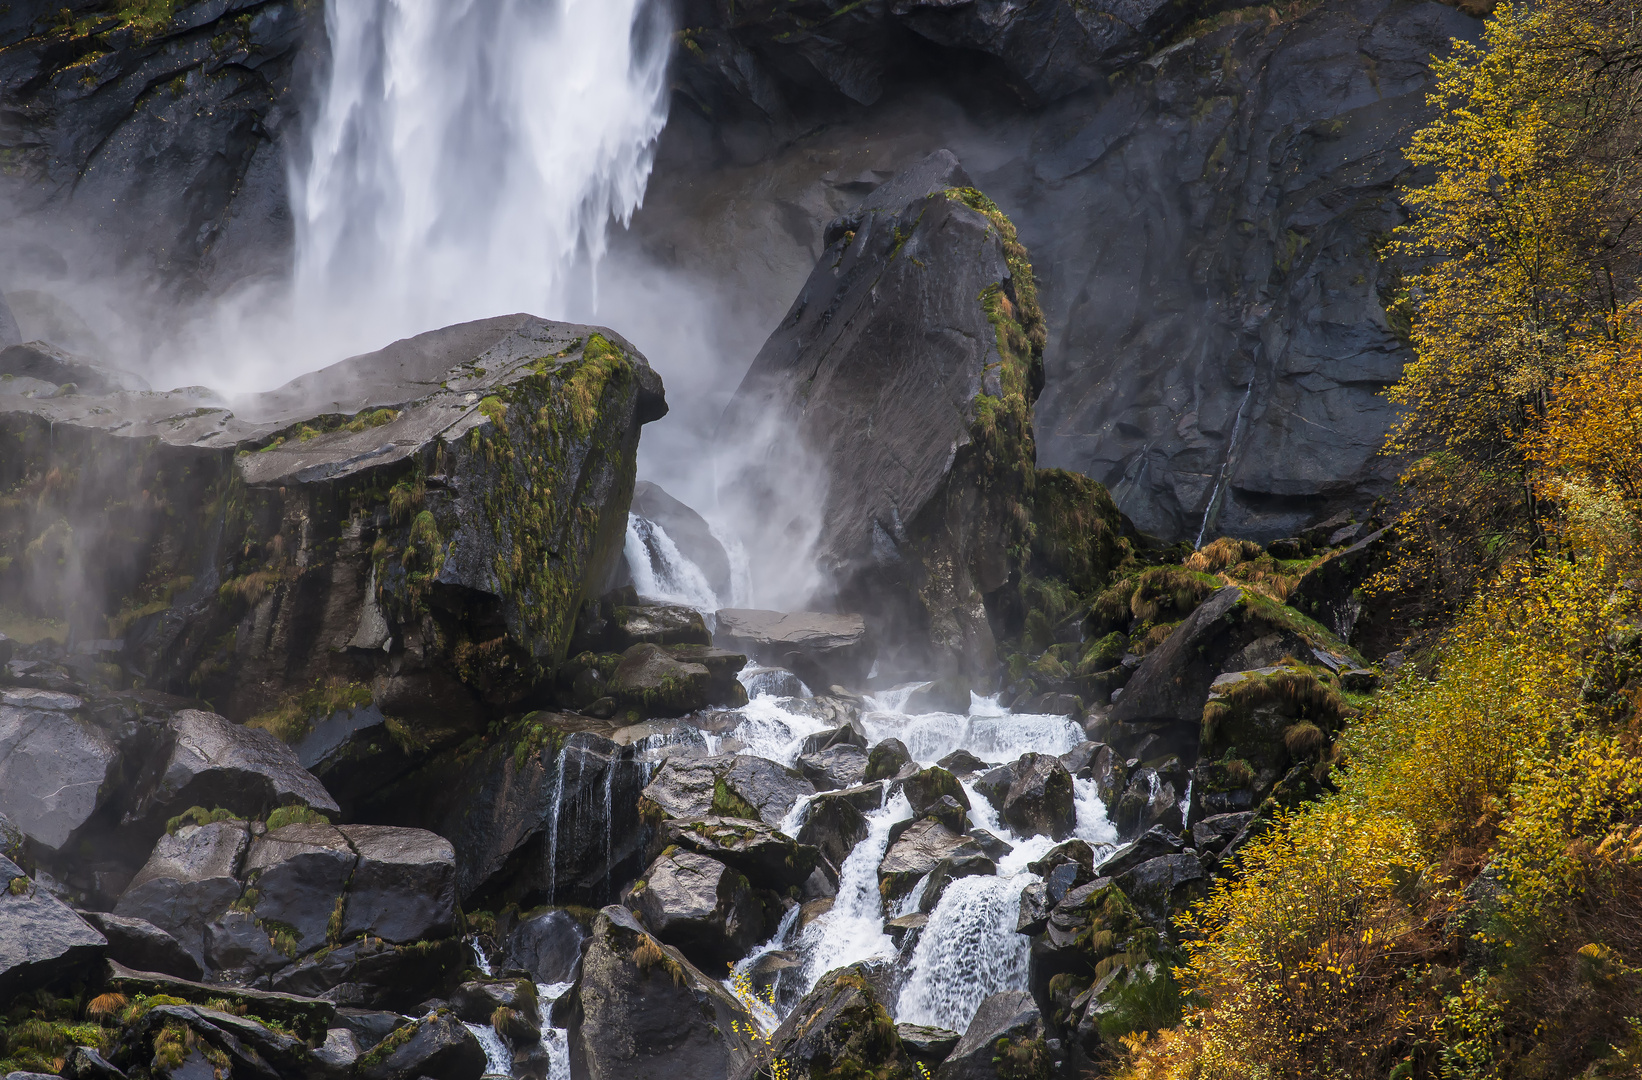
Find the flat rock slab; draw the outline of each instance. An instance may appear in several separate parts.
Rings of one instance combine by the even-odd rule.
[[[873,649],[864,619],[861,615],[808,612],[785,612],[757,609],[720,609],[716,614],[715,640],[725,647],[744,652],[759,663],[792,671],[817,693],[836,683],[860,685],[872,663]]]
[[[215,999],[225,999],[247,1006],[248,1010],[260,1016],[286,1023],[303,1033],[321,1036],[337,1022],[337,1005],[328,1000],[176,978],[159,973],[137,970],[109,960],[106,964],[106,985],[110,991],[124,993],[130,996],[163,994],[199,1004]]]
[[[175,739],[159,782],[127,816],[128,822],[144,821],[152,825],[191,806],[222,807],[248,818],[261,816],[280,806],[300,805],[333,815],[340,813],[338,806],[318,780],[303,768],[293,750],[267,731],[233,724],[215,713],[183,709],[168,722]]]
[[[760,886],[781,889],[802,884],[816,866],[817,851],[764,823],[725,817],[706,817],[692,820],[668,820],[661,825],[657,842],[664,847],[674,845],[718,860],[745,874]]]

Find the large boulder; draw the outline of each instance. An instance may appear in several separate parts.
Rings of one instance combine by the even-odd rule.
[[[358,857],[348,887],[339,934],[344,940],[365,934],[397,944],[447,936],[455,931],[457,910],[455,851],[449,840],[424,830],[368,825],[344,825],[339,829]]]
[[[244,865],[244,876],[256,896],[251,911],[261,923],[281,926],[294,940],[287,946],[293,953],[313,951],[335,935],[332,919],[344,910],[344,893],[358,860],[346,837],[332,825],[294,824],[270,832],[254,840]]]
[[[656,844],[674,846],[713,858],[743,873],[763,887],[781,890],[800,884],[810,875],[816,864],[817,850],[765,824],[730,818],[709,817],[695,820],[667,820],[658,831]]]
[[[872,192],[853,216],[828,230],[826,249],[787,316],[757,355],[725,413],[720,438],[755,442],[751,466],[724,478],[720,499],[751,498],[777,534],[753,538],[754,557],[790,560],[790,521],[813,522],[816,556],[829,578],[838,606],[865,614],[880,640],[906,653],[887,657],[897,669],[931,669],[984,684],[995,678],[997,652],[983,597],[999,591],[1016,566],[1034,470],[1030,409],[1042,382],[1043,325],[1030,268],[1010,222],[971,183],[953,155],[941,150]],[[822,501],[794,476],[830,478]]]
[[[752,755],[701,757],[669,755],[643,793],[647,806],[660,817],[691,819],[718,816],[759,820],[778,827],[799,797],[815,794],[816,788],[797,771]]]
[[[146,790],[126,814],[126,823],[145,823],[156,832],[164,820],[194,806],[222,807],[245,817],[261,816],[278,807],[296,805],[334,814],[340,810],[323,786],[301,766],[291,748],[266,731],[233,724],[213,713],[184,709],[168,721],[172,743],[159,771],[158,782]]]
[[[827,972],[789,1014],[769,1039],[772,1057],[785,1063],[792,1080],[823,1080],[841,1075],[868,1075],[886,1080],[916,1080],[920,1076],[913,1058],[905,1048],[891,1016],[879,1000],[868,973],[858,965]]]
[[[796,762],[797,769],[819,790],[834,790],[857,786],[864,781],[868,762],[868,751],[850,742],[828,746],[813,753],[800,754]]]
[[[576,919],[562,909],[553,909],[521,921],[507,936],[506,951],[511,966],[527,971],[537,983],[571,982],[580,963],[582,948],[588,932]]]
[[[881,894],[887,902],[892,902],[912,891],[919,880],[936,868],[943,860],[984,855],[978,843],[968,836],[955,832],[939,822],[926,818],[912,823],[888,848],[878,867]]]
[[[989,771],[976,783],[976,789],[993,804],[1005,824],[1019,835],[1047,835],[1059,842],[1070,836],[1076,825],[1074,788],[1072,775],[1060,759],[1050,755],[1028,753],[1012,764]]]
[[[1046,1030],[1043,1019],[1031,994],[1023,991],[1003,991],[983,1000],[960,1041],[935,1073],[936,1080],[1001,1080],[1006,1076],[1049,1076],[1051,1064],[1045,1038]]]
[[[59,849],[92,815],[107,796],[119,757],[118,748],[106,733],[77,714],[84,702],[71,694],[21,688],[0,690],[0,809],[32,842]]]
[[[624,909],[611,905],[598,914],[576,984],[561,1002],[563,1012],[554,1018],[568,1029],[571,1075],[596,1080],[722,1080],[742,1074],[751,1064],[750,1032],[758,1029],[740,1002],[671,947],[657,941]]]
[[[1171,632],[1163,644],[1148,651],[1109,713],[1113,745],[1144,732],[1155,732],[1158,740],[1147,748],[1148,758],[1168,752],[1196,752],[1204,711],[1215,679],[1225,672],[1255,669],[1288,656],[1315,659],[1329,667],[1362,667],[1361,657],[1320,624],[1287,607],[1234,585],[1216,590]]]
[[[737,707],[747,703],[747,693],[734,676],[747,662],[741,654],[699,645],[664,646],[646,642],[631,646],[623,654],[610,679],[607,691],[627,723],[651,717],[676,717],[715,705]]]
[[[197,980],[204,974],[200,963],[169,933],[144,919],[103,912],[80,912],[82,919],[105,936],[107,958],[134,970],[160,973],[188,980]]]
[[[843,793],[824,792],[812,799],[808,807],[804,822],[798,833],[799,843],[815,846],[834,868],[840,868],[854,848],[868,835],[870,828],[861,809],[850,796]]]
[[[717,970],[746,954],[750,948],[765,936],[763,910],[746,877],[716,860],[687,850],[671,849],[659,857],[627,891],[624,900],[658,939],[675,947],[703,969]]]
[[[125,661],[149,686],[206,696],[233,720],[254,719],[293,743],[333,708],[327,698],[372,702],[415,740],[451,743],[483,724],[482,705],[512,706],[549,680],[566,652],[582,602],[605,592],[622,553],[640,425],[666,412],[660,381],[639,352],[610,331],[513,314],[433,331],[339,363],[228,407],[185,393],[0,397],[0,431],[14,449],[0,466],[0,487],[8,489],[56,469],[76,472],[78,487],[50,494],[0,523],[0,599],[26,612],[68,616],[76,633],[101,638],[111,617],[125,626]],[[121,507],[121,530],[99,527],[116,504]],[[55,526],[54,540],[32,553],[27,545]]]
[[[106,943],[104,936],[25,875],[20,867],[0,856],[0,1001],[17,993],[45,986],[65,986],[84,976],[101,957]]]
[[[486,1061],[484,1050],[476,1038],[450,1010],[439,1011],[397,1031],[381,1044],[360,1058],[355,1065],[355,1074],[363,1080],[411,1080],[426,1076],[432,1080],[477,1080],[484,1072]]]
[[[724,647],[744,652],[758,663],[792,671],[814,691],[821,692],[836,684],[862,685],[875,656],[865,622],[859,615],[810,612],[785,612],[751,609],[720,609],[715,615],[715,640]]]

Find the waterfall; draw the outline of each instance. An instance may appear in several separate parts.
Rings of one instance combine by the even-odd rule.
[[[662,526],[629,512],[625,546],[625,554],[636,592],[643,597],[694,608],[710,620],[722,605],[701,568],[682,553]]]
[[[670,37],[665,5],[647,0],[352,0],[325,6],[331,61],[290,178],[296,221],[295,301],[298,320],[325,324],[359,348],[455,322],[521,311],[553,317],[593,310],[592,275],[606,249],[605,229],[611,219],[626,224],[642,200],[667,105],[666,69]]]
[[[1248,387],[1239,405],[1228,441],[1226,453],[1207,502],[1193,548],[1201,548],[1208,531],[1215,522],[1217,504],[1222,494],[1245,417],[1255,384],[1252,376]]]
[[[982,1001],[993,992],[1026,989],[1030,940],[1016,931],[1021,891],[1036,877],[1024,874],[1012,876],[978,876],[962,878],[948,885],[918,941],[898,1003],[897,1018],[900,1022],[929,1025],[964,1032]]]

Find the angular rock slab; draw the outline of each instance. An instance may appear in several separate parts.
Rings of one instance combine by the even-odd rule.
[[[64,904],[27,879],[19,866],[0,856],[0,999],[34,988],[71,980],[85,972],[101,958],[107,939]],[[26,882],[13,892],[13,881]]]
[[[320,947],[330,935],[333,918],[343,910],[343,893],[359,860],[344,834],[332,825],[298,824],[276,829],[254,840],[245,862],[244,877],[257,896],[253,911],[258,920],[288,926],[298,950],[304,952]]]
[[[716,860],[681,848],[661,855],[629,889],[625,900],[658,939],[675,947],[704,969],[716,970],[741,958],[766,935],[763,910],[746,877]]]
[[[668,820],[661,825],[656,842],[663,846],[674,845],[715,859],[746,874],[757,887],[780,890],[803,883],[816,866],[817,851],[767,825],[734,818],[708,817],[694,820]]]
[[[323,785],[301,766],[294,751],[268,732],[231,723],[217,714],[183,709],[168,722],[175,739],[157,782],[127,815],[127,821],[154,824],[194,806],[226,808],[245,818],[260,817],[280,806],[298,805],[335,815],[340,810]]]
[[[655,941],[626,909],[611,905],[599,912],[576,986],[560,1001],[565,1011],[554,1015],[568,1029],[571,1075],[596,1080],[721,1080],[750,1071],[752,1055],[744,1031],[757,1029],[738,1001],[674,949]]]
[[[935,1080],[998,1080],[998,1071],[994,1061],[1000,1040],[1029,1042],[1044,1039],[1045,1025],[1031,994],[1024,991],[1006,991],[989,996],[982,1002],[959,1042],[935,1073]]]
[[[33,841],[53,849],[61,848],[101,805],[120,755],[109,735],[74,715],[83,703],[73,695],[12,687],[0,694],[0,810]]]
[[[174,835],[162,835],[146,863],[123,892],[115,907],[115,915],[144,919],[172,935],[197,962],[205,960],[205,928],[239,897],[243,887],[238,875],[250,840],[245,822],[229,821],[181,827]]]
[[[724,647],[742,651],[758,663],[792,671],[814,691],[822,692],[834,684],[861,685],[871,666],[875,650],[861,615],[811,612],[783,612],[755,609],[720,609],[715,616],[715,640]]]
[[[455,931],[457,901],[455,851],[450,841],[426,830],[370,825],[346,825],[339,828],[358,857],[347,891],[340,937],[345,940],[364,933],[396,944],[445,936]]]

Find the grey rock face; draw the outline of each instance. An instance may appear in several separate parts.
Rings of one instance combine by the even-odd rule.
[[[321,784],[300,765],[294,752],[268,732],[232,724],[217,714],[184,709],[168,722],[175,740],[158,782],[127,815],[127,821],[158,822],[192,806],[223,807],[247,817],[263,815],[281,805],[300,805],[336,815],[339,808]]]
[[[455,850],[447,839],[423,830],[369,825],[346,825],[339,829],[359,858],[349,883],[341,930],[344,939],[365,933],[397,944],[445,936],[454,932],[457,900]]]
[[[980,597],[997,590],[1009,576],[1009,500],[1024,495],[1017,461],[994,461],[979,445],[980,397],[1003,398],[999,367],[1037,361],[1006,359],[982,296],[1016,294],[1002,239],[987,217],[943,191],[970,185],[955,157],[944,150],[909,168],[867,198],[860,211],[829,234],[830,244],[786,317],[760,351],[726,411],[720,437],[776,429],[770,445],[749,450],[758,465],[729,479],[720,498],[751,492],[771,509],[768,521],[816,520],[816,557],[829,576],[840,606],[869,615],[885,642],[912,649],[901,665],[933,664],[938,672],[989,679],[996,660],[995,645]],[[818,474],[831,480],[819,512],[793,477]],[[774,535],[762,539],[771,552],[787,547]]]
[[[1161,930],[1166,930],[1171,912],[1186,907],[1206,885],[1206,879],[1201,862],[1194,853],[1184,852],[1178,854],[1163,856],[1142,863],[1118,876],[1116,882],[1138,911]]]
[[[750,1049],[740,1031],[752,1022],[736,1000],[671,947],[655,942],[627,910],[612,905],[600,911],[576,986],[567,995],[565,1024],[568,1028],[572,1075],[597,1080],[725,1080],[751,1065]]]
[[[52,848],[60,848],[102,803],[119,751],[106,734],[73,714],[82,702],[71,695],[10,688],[0,700],[0,810],[31,840]]]
[[[254,910],[257,919],[289,926],[300,952],[316,949],[326,940],[333,915],[342,910],[344,890],[359,861],[346,837],[335,826],[298,824],[272,831],[253,842],[245,862],[244,875],[258,895]]]
[[[1043,1019],[1030,993],[1023,991],[1007,991],[989,996],[982,1002],[961,1039],[934,1075],[939,1080],[996,1080],[998,1073],[993,1061],[997,1042],[1005,1039],[1030,1041],[1043,1038],[1045,1030]]]
[[[86,922],[103,934],[108,943],[106,951],[108,958],[135,970],[155,972],[191,980],[199,980],[203,973],[200,963],[170,934],[144,919],[111,914],[110,913],[81,913]]]
[[[250,842],[244,822],[220,822],[202,826],[184,825],[175,835],[161,836],[147,862],[123,892],[115,908],[115,914],[144,919],[171,934],[197,961],[205,958],[205,927],[226,910],[241,894],[240,865]]]
[[[644,793],[644,797],[670,817],[689,819],[717,816],[742,816],[748,811],[770,826],[779,825],[798,797],[815,793],[815,787],[799,773],[769,760],[745,755],[695,758],[676,755],[667,758]],[[743,806],[724,805],[725,797]]]
[[[814,691],[821,692],[835,684],[858,685],[865,677],[873,661],[873,646],[864,620],[858,615],[811,612],[782,612],[752,609],[720,609],[715,615],[715,638],[722,646],[743,651],[756,662],[792,671]]]
[[[29,881],[17,892],[12,891],[12,882],[25,876],[12,861],[0,857],[0,997],[71,979],[83,973],[101,957],[106,939],[65,905]]]
[[[628,902],[658,939],[681,950],[693,963],[713,971],[741,957],[765,935],[763,911],[746,878],[716,860],[683,849],[659,857],[630,891]]]
[[[13,104],[20,125],[7,144],[28,147],[4,180],[3,196],[24,215],[83,221],[98,234],[113,266],[135,257],[144,272],[197,287],[215,275],[219,281],[275,268],[280,250],[290,242],[290,215],[281,147],[291,109],[292,68],[309,19],[301,5],[280,0],[205,5],[139,36],[124,19],[100,17],[86,30],[65,32],[54,9],[35,3],[15,4],[0,18],[0,95]],[[153,100],[152,87],[167,86],[165,99]],[[76,19],[92,6],[75,1]]]
[[[645,770],[631,748],[573,726],[580,717],[534,712],[478,754],[450,750],[436,756],[402,780],[361,801],[366,820],[426,828],[451,841],[456,855],[456,894],[463,900],[479,892],[516,896],[529,902],[590,903],[613,899],[622,884],[642,870],[649,831],[638,812]],[[706,803],[711,804],[712,781],[709,773]]]

